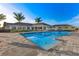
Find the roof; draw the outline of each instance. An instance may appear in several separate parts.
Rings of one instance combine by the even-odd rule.
[[[4,22],[4,26],[9,25],[17,25],[26,26],[37,25],[44,25],[51,26],[51,25],[44,23],[37,23],[33,24],[29,23],[21,23],[23,22],[19,23],[10,23]]]
[[[71,26],[73,25],[63,24],[60,24],[56,25],[51,25],[54,26]]]
[[[43,25],[52,26],[46,23],[37,23],[33,25]]]
[[[22,26],[29,25],[33,25],[29,23],[21,23],[23,22],[19,23],[8,23],[4,22],[4,25],[24,25]]]

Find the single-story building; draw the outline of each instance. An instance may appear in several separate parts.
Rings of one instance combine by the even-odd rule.
[[[23,22],[19,23],[10,23],[4,22],[3,28],[5,29],[14,30],[12,29],[17,30],[34,30],[38,31],[49,30],[51,29],[51,26],[45,23],[38,23],[34,24],[28,23],[21,23]]]
[[[79,28],[76,27],[71,25],[65,24],[60,24],[56,25],[52,25],[52,30],[75,30]]]
[[[38,31],[42,31],[55,30],[71,30],[69,31],[74,30],[75,30],[79,29],[74,26],[66,24],[61,24],[55,25],[51,25],[44,23],[33,23],[35,24],[29,23],[21,23],[23,22],[19,23],[10,23],[4,22],[3,29],[8,30],[27,30]]]

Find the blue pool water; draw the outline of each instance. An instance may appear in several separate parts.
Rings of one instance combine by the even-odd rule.
[[[33,43],[37,45],[37,46],[42,48],[43,49],[47,50],[51,48],[56,44],[60,42],[59,41],[55,39],[62,36],[66,36],[71,35],[71,32],[65,31],[50,31],[52,32],[48,31],[50,32],[37,32],[25,33],[21,33],[21,35],[22,35]]]

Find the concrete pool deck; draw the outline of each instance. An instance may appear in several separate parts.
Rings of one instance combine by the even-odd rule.
[[[37,47],[32,43],[25,39],[23,36],[19,35],[19,33],[0,33],[0,56],[60,56],[64,55],[64,56],[69,55],[73,56],[71,55],[79,55],[79,52],[78,54],[79,50],[78,46],[79,48],[79,43],[75,46],[77,47],[73,47],[72,41],[69,41],[70,39],[75,40],[73,39],[78,39],[79,37],[77,36],[65,36],[60,38],[63,40],[64,40],[64,38],[68,40],[67,42],[62,42],[54,47],[48,51],[43,50],[38,47]],[[73,42],[79,42],[79,40],[75,41]]]
[[[24,38],[17,33],[0,33],[0,55],[5,55],[3,56],[8,55],[16,55],[14,56],[20,55],[24,56],[25,55],[37,55],[39,53],[35,51],[37,50],[35,49],[37,48],[33,47],[33,44],[27,40],[24,39],[26,38]],[[31,46],[32,44],[32,48]]]

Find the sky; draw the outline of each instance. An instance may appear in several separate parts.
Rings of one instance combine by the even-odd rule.
[[[51,25],[58,24],[68,24],[76,26],[79,26],[79,4],[77,3],[16,3],[10,4],[12,3],[5,4],[7,3],[1,3],[0,6],[0,13],[2,13],[6,15],[6,20],[0,21],[1,25],[3,22],[8,22],[13,23],[18,21],[14,18],[13,12],[22,12],[25,17],[26,17],[25,20],[21,21],[23,22],[30,23],[34,23],[34,19],[37,17],[41,17],[42,21],[43,22],[47,23]]]

